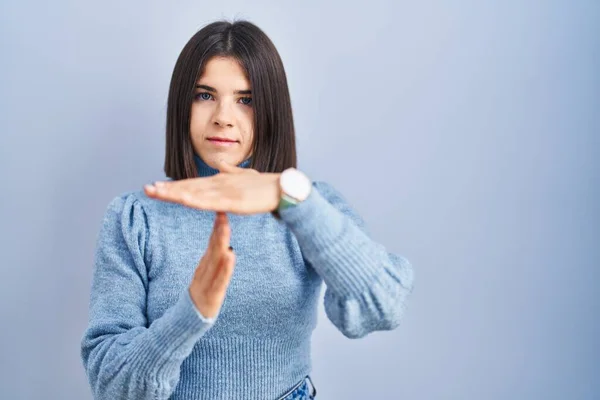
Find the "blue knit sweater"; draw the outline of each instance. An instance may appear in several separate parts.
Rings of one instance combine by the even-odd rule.
[[[269,213],[249,216],[229,215],[232,234],[231,244],[236,254],[236,265],[220,314],[212,319],[203,317],[191,301],[188,289],[196,267],[205,251],[216,214],[148,198],[141,190],[116,197],[107,208],[97,242],[90,300],[89,323],[81,342],[81,356],[95,399],[276,399],[311,371],[310,342],[316,319],[321,283],[326,283],[324,306],[328,319],[348,338],[360,338],[373,331],[394,329],[400,321],[406,297],[412,291],[413,273],[411,265],[405,258],[390,253],[366,234],[363,221],[330,185],[316,181],[309,197],[297,206],[283,210],[279,221]],[[218,173],[195,156],[200,177]]]

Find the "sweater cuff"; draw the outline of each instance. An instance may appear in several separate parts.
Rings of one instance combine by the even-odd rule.
[[[356,296],[362,293],[382,277],[382,256],[387,257],[387,253],[369,238],[367,234],[354,223],[351,219],[336,208],[325,199],[314,185],[307,199],[294,206],[286,208],[280,211],[280,217],[294,234],[305,257],[333,291],[342,296]]]
[[[144,342],[138,343],[145,349],[134,349],[131,353],[137,355],[136,359],[131,361],[142,369],[150,365],[158,367],[158,376],[171,376],[174,368],[178,369],[183,361],[191,352],[196,343],[214,324],[216,318],[205,318],[195,306],[191,298],[188,287],[181,294],[177,302],[165,312],[163,316],[152,323],[148,330],[153,339],[150,343]]]

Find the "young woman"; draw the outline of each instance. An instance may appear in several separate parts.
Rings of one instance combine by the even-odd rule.
[[[116,197],[108,206],[98,239],[91,292],[89,324],[81,343],[81,354],[94,396],[101,399],[312,399],[316,391],[309,376],[311,371],[310,340],[316,324],[317,302],[323,280],[326,286],[324,305],[328,319],[348,338],[361,338],[373,331],[394,329],[399,324],[406,297],[412,290],[413,272],[408,260],[390,253],[367,235],[363,221],[331,185],[312,181],[296,168],[295,132],[286,77],[280,56],[269,38],[251,22],[215,22],[198,31],[184,47],[175,65],[168,98],[165,173],[169,179]]]

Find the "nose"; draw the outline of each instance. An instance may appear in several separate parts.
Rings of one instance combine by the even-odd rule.
[[[213,116],[213,124],[224,127],[233,127],[233,118],[231,109],[227,105],[221,104],[217,106],[217,107]]]

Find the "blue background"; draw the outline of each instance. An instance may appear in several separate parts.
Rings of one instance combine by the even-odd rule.
[[[247,18],[261,27],[274,41],[286,66],[297,127],[300,167],[313,178],[327,180],[343,193],[366,220],[375,239],[412,261],[416,274],[415,289],[400,328],[353,341],[345,338],[328,322],[321,307],[313,345],[314,381],[324,399],[600,399],[599,205],[600,201],[600,3],[596,1],[370,1],[352,6],[347,2],[219,1],[42,2],[29,0],[0,3],[0,181],[2,185],[0,237],[2,278],[0,282],[0,397],[8,399],[91,399],[79,353],[79,342],[87,323],[87,309],[95,241],[106,206],[114,196],[162,177],[167,89],[175,60],[186,41],[205,24],[219,18]]]

